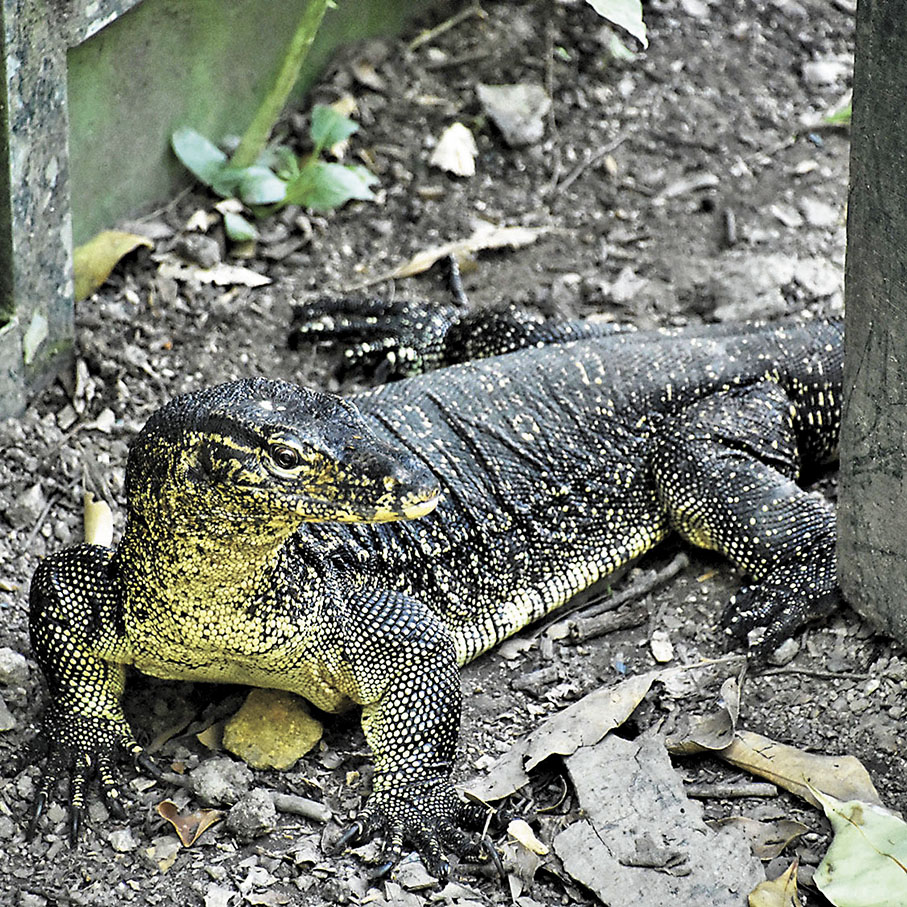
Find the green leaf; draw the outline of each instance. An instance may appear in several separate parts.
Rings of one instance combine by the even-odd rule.
[[[312,160],[303,168],[298,178],[288,185],[285,202],[289,204],[299,204],[318,212],[327,212],[335,209],[352,199],[371,200],[375,197],[370,186],[377,182],[377,178],[361,165],[345,165]]]
[[[271,170],[266,167],[255,165],[243,169],[239,185],[239,195],[243,202],[249,205],[267,205],[282,202],[286,195],[286,183],[282,180]]]
[[[257,240],[259,236],[257,228],[244,217],[236,212],[226,211],[223,215],[224,228],[227,236],[231,241],[238,242],[249,242]]]
[[[357,131],[359,127],[355,122],[339,113],[331,107],[326,105],[317,105],[313,108],[310,132],[310,136],[317,149],[329,148],[342,141]]]
[[[225,198],[230,198],[237,195],[246,169],[236,168],[232,168],[225,164],[223,168],[215,175],[208,184],[215,193]]]
[[[826,114],[823,118],[823,124],[831,126],[850,126],[852,118],[852,102],[847,104]]]
[[[212,186],[226,167],[227,157],[220,149],[199,133],[193,129],[186,127],[175,130],[171,138],[171,145],[176,156],[193,175],[208,186]]]
[[[834,829],[835,837],[814,876],[815,883],[828,900],[839,907],[892,907],[907,904],[907,824],[891,812],[875,805],[855,800],[845,802],[813,789]]]
[[[637,38],[644,47],[648,47],[646,27],[643,21],[641,0],[586,0],[601,16],[630,33],[633,37]]]

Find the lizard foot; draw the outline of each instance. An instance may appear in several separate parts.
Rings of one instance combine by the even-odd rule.
[[[363,373],[375,376],[377,381],[382,382],[427,371],[441,364],[447,331],[460,318],[460,310],[454,305],[435,306],[422,301],[352,297],[342,298],[324,297],[295,308],[289,344],[294,350],[306,345],[321,343],[342,348],[344,357],[341,373]]]
[[[162,776],[161,771],[144,752],[125,721],[79,715],[65,712],[52,706],[45,715],[44,734],[48,744],[48,756],[32,809],[26,835],[29,840],[34,837],[47,803],[53,800],[60,780],[68,776],[70,780],[69,799],[69,836],[71,845],[75,846],[79,838],[87,790],[93,780],[97,780],[106,806],[117,820],[126,820],[127,814],[123,802],[117,758],[120,751],[126,751],[138,768],[159,780]]]
[[[762,581],[744,587],[730,599],[721,617],[721,624],[730,637],[738,641],[750,643],[750,651],[759,658],[765,659],[783,642],[809,621],[827,616],[841,601],[834,573],[834,562],[831,558],[828,563],[805,562],[780,566]]]
[[[498,864],[497,854],[489,853],[490,842],[484,834],[480,837],[468,834],[464,829],[482,829],[487,815],[486,809],[462,801],[448,780],[438,782],[421,782],[374,792],[362,812],[336,843],[338,849],[366,841],[376,834],[384,834],[384,850],[375,877],[387,875],[401,858],[407,845],[411,845],[418,853],[429,873],[443,881],[448,877],[450,868],[444,852],[452,853],[462,860],[481,862],[489,859]]]

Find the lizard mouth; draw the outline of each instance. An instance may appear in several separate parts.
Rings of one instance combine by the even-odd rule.
[[[386,500],[377,500],[370,502],[355,502],[355,497],[328,497],[322,494],[309,492],[298,502],[296,510],[306,521],[319,522],[374,523],[418,519],[432,512],[438,505],[441,495],[437,488],[433,488],[429,492],[409,495],[403,498],[393,496]]]

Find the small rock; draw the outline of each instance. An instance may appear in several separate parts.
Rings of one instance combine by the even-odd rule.
[[[138,843],[131,828],[127,828],[114,830],[109,833],[108,838],[110,845],[116,852],[123,853],[134,851],[137,847]]]
[[[2,647],[0,651],[0,684],[7,685],[24,685],[28,678],[28,664],[26,658],[21,654],[8,647]]]
[[[650,642],[650,647],[655,661],[659,663],[666,663],[671,661],[674,656],[674,648],[667,630],[654,630],[651,635]]]
[[[14,529],[21,529],[27,527],[31,527],[36,523],[44,509],[46,500],[40,483],[36,483],[19,495],[14,504],[6,511],[6,519]]]
[[[476,89],[479,100],[485,112],[501,132],[506,143],[512,147],[516,147],[534,144],[542,138],[544,131],[544,118],[550,108],[551,102],[544,89],[539,85],[524,83],[506,85],[477,84]]]
[[[191,232],[181,236],[175,246],[175,251],[184,259],[197,264],[203,268],[211,268],[222,261],[221,249],[218,241],[212,237],[203,234]]]
[[[321,738],[323,730],[322,725],[310,715],[302,699],[290,693],[256,688],[250,692],[242,707],[224,726],[223,746],[255,768],[289,769],[299,758],[311,750]]]
[[[46,907],[48,901],[43,895],[23,890],[19,892],[18,907]]]
[[[799,651],[800,645],[795,639],[790,638],[786,640],[768,656],[767,661],[771,664],[777,666],[782,666],[787,664],[795,658]]]
[[[16,725],[16,721],[2,697],[0,697],[0,732],[12,730]]]
[[[228,907],[236,892],[232,889],[226,888],[210,882],[205,891],[204,902],[204,907]]]
[[[709,5],[701,0],[680,0],[680,5],[686,14],[695,18],[706,18],[709,13]]]
[[[174,835],[161,835],[152,839],[151,846],[144,850],[143,855],[152,866],[157,868],[162,873],[166,873],[173,865],[182,847],[181,843],[178,837]]]
[[[14,837],[18,828],[17,824],[9,817],[5,815],[0,815],[0,840],[9,840]]]
[[[255,789],[246,794],[232,807],[227,815],[226,822],[228,828],[241,840],[248,841],[269,833],[277,826],[277,813],[270,795],[265,790]]]
[[[783,224],[788,227],[794,229],[801,227],[804,221],[803,217],[793,206],[786,204],[775,204],[770,207],[770,211],[773,216]]]
[[[812,197],[804,197],[800,199],[798,207],[806,220],[811,226],[825,228],[835,227],[839,219],[839,212],[837,208]]]
[[[414,858],[401,862],[397,867],[394,873],[394,878],[399,885],[409,891],[419,891],[437,886],[437,880],[428,873],[421,860]]]
[[[843,279],[843,272],[831,262],[820,258],[803,259],[799,264],[795,276],[795,281],[810,295],[817,298],[822,298],[831,296],[842,289]]]
[[[810,85],[820,87],[831,86],[850,74],[850,66],[842,60],[821,60],[804,63],[802,70],[804,81]]]
[[[191,772],[190,780],[193,790],[198,797],[208,803],[219,805],[236,803],[250,788],[254,775],[247,765],[224,756],[206,760]]]

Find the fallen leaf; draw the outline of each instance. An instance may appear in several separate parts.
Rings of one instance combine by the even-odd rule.
[[[159,262],[158,271],[160,276],[186,282],[194,282],[221,286],[240,285],[252,288],[270,284],[270,278],[250,269],[239,266],[221,263],[209,268],[203,268],[180,261],[174,258],[166,257]]]
[[[580,747],[598,743],[606,734],[626,721],[656,681],[676,690],[679,676],[736,664],[741,660],[737,655],[721,659],[709,660],[694,664],[663,669],[633,676],[611,687],[594,691],[548,719],[532,732],[517,742],[497,763],[485,778],[473,780],[466,787],[467,792],[485,801],[503,799],[529,782],[528,771],[551,755],[570,755]]]
[[[642,16],[642,7],[641,0],[586,0],[603,18],[622,28],[639,40],[643,47],[648,47],[647,32]]]
[[[892,812],[876,804],[853,800],[846,802],[814,789],[814,794],[832,825],[835,837],[814,875],[814,883],[836,907],[903,907],[907,902],[907,824]]]
[[[508,825],[507,832],[525,848],[538,855],[543,856],[549,853],[549,848],[538,839],[532,829],[526,821],[521,819],[513,819]]]
[[[466,258],[481,250],[506,247],[517,248],[534,243],[540,236],[552,231],[551,227],[500,226],[480,221],[476,229],[469,237],[426,249],[418,253],[406,262],[391,271],[369,279],[358,287],[364,287],[387,280],[404,278],[425,272],[441,259],[453,255],[458,258]]]
[[[475,159],[478,153],[478,149],[472,133],[466,126],[458,122],[449,125],[442,134],[429,160],[430,165],[458,176],[468,177],[475,175]]]
[[[738,730],[732,743],[724,749],[711,752],[722,759],[753,774],[766,778],[815,806],[822,805],[813,791],[820,791],[843,800],[859,800],[881,806],[879,795],[873,785],[868,773],[859,760],[851,756],[831,756],[809,753],[746,730]]]
[[[223,814],[220,810],[208,809],[201,809],[189,814],[181,814],[178,807],[173,801],[168,799],[160,803],[157,808],[157,812],[166,820],[172,824],[183,846],[188,847],[195,843],[204,832],[223,818]]]
[[[678,729],[666,739],[666,747],[673,755],[688,755],[706,750],[721,750],[727,747],[733,740],[739,713],[740,688],[736,678],[727,678],[721,686],[721,702],[717,711],[706,715],[688,716],[683,714],[678,720]]]
[[[732,816],[709,823],[714,828],[731,827],[740,829],[749,840],[754,854],[761,860],[766,861],[775,859],[791,841],[808,831],[808,826],[790,819],[782,818],[769,821],[762,821],[743,816]]]
[[[83,495],[83,523],[85,544],[111,547],[113,539],[113,516],[110,508],[105,501],[95,498],[92,492],[86,491]]]
[[[796,859],[781,876],[774,880],[770,880],[760,883],[750,894],[748,899],[749,907],[802,907],[797,894],[797,869],[798,863]]]
[[[73,251],[75,282],[75,299],[80,300],[86,298],[106,281],[115,266],[125,255],[141,246],[151,248],[154,244],[146,237],[137,234],[108,230],[99,233],[87,243],[77,247]]]

